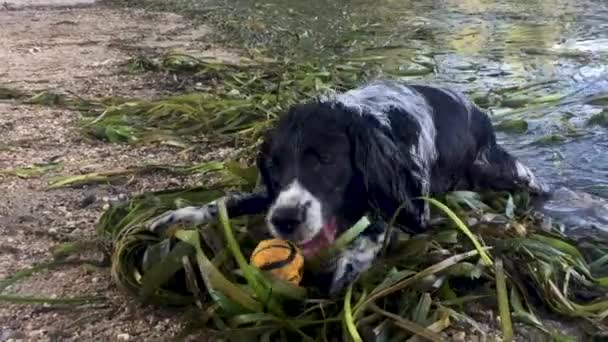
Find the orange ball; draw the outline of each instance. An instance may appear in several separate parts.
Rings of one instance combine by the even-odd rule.
[[[302,279],[304,266],[304,258],[298,248],[291,242],[285,240],[275,239],[264,240],[260,242],[253,252],[250,259],[251,264],[263,271],[267,271],[279,279],[298,285]]]

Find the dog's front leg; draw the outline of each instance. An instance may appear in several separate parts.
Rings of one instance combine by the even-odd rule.
[[[335,268],[329,292],[330,296],[335,298],[341,294],[347,286],[354,282],[361,274],[370,269],[376,259],[381,251],[384,243],[387,225],[383,222],[374,222],[344,250],[339,254],[335,264]]]
[[[169,211],[154,219],[148,227],[153,232],[161,235],[171,226],[175,224],[185,224],[198,225],[210,222],[216,219],[219,215],[219,211],[216,200],[210,203],[202,206],[191,206]],[[265,192],[255,192],[253,193],[237,193],[226,195],[224,198],[228,216],[235,217],[246,215],[253,215],[262,213],[268,210],[270,204],[270,200]]]

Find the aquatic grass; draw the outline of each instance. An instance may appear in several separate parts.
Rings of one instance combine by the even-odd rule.
[[[352,284],[347,287],[346,294],[344,300],[344,309],[343,307],[344,315],[344,323],[349,334],[352,340],[356,342],[362,342],[362,339],[357,330],[353,317],[353,313],[351,308],[352,288]]]
[[[378,264],[349,287],[344,295],[332,299],[324,298],[313,288],[303,288],[279,281],[249,266],[245,258],[256,245],[246,228],[259,221],[255,218],[229,218],[223,210],[219,222],[203,227],[178,226],[161,236],[154,235],[145,228],[150,219],[166,210],[189,205],[201,205],[220,198],[227,188],[251,190],[258,178],[253,170],[230,162],[216,164],[217,182],[206,187],[167,190],[141,194],[123,202],[113,203],[98,221],[98,233],[112,245],[111,270],[112,278],[123,289],[144,303],[155,305],[195,307],[203,311],[204,320],[197,319],[196,325],[223,337],[245,334],[254,339],[288,336],[299,339],[310,340],[344,336],[356,341],[363,336],[362,326],[370,326],[378,336],[416,341],[422,339],[441,340],[439,333],[456,322],[477,323],[462,310],[463,304],[496,297],[506,339],[511,335],[512,325],[504,319],[508,312],[515,321],[529,324],[554,337],[560,335],[546,326],[533,308],[541,303],[556,313],[590,322],[595,333],[608,332],[605,322],[608,302],[602,295],[608,287],[606,266],[601,244],[583,248],[555,231],[535,230],[536,223],[525,206],[528,201],[526,194],[455,192],[428,201],[439,211],[433,211],[435,225],[428,233],[410,238],[398,232],[397,247],[388,249]],[[464,277],[479,283],[496,283],[497,293],[475,292],[455,285],[451,280]],[[373,223],[366,217],[338,238],[340,243],[331,250],[337,251]],[[483,259],[480,252],[495,260],[494,266]],[[220,240],[219,250],[209,237],[214,236]],[[472,227],[464,224],[475,217]]]
[[[600,126],[605,128],[608,127],[608,109],[604,109],[602,112],[595,114],[588,119],[587,121],[587,125],[590,126]]]
[[[543,147],[547,146],[551,146],[559,144],[564,142],[567,138],[562,135],[556,134],[548,134],[537,139],[530,144]]]
[[[23,179],[34,178],[38,177],[46,173],[57,169],[61,167],[61,163],[53,162],[51,163],[37,164],[30,166],[14,168],[0,169],[0,175],[15,176]]]
[[[497,295],[498,305],[500,315],[503,334],[503,341],[513,341],[513,329],[511,321],[511,314],[509,304],[508,294],[507,289],[506,278],[502,259],[498,258],[495,263],[495,274]]]
[[[0,101],[7,100],[15,100],[22,99],[27,97],[26,93],[20,90],[6,87],[0,87]]]
[[[5,302],[15,304],[29,304],[52,305],[80,305],[89,304],[94,302],[103,301],[107,298],[100,296],[88,296],[65,298],[42,297],[32,296],[19,295],[7,294],[0,294],[0,302]]]
[[[499,131],[510,133],[523,134],[528,131],[528,122],[522,119],[506,119],[495,125],[494,128]]]
[[[192,165],[175,165],[151,164],[140,166],[134,166],[110,170],[100,171],[77,175],[67,175],[51,177],[48,182],[48,189],[54,189],[68,187],[74,187],[99,183],[109,183],[120,180],[123,180],[128,177],[152,173],[164,173],[178,175],[206,175],[210,173],[226,170],[227,166],[223,163],[219,162],[206,162]]]
[[[333,257],[343,249],[366,229],[368,228],[371,223],[367,216],[363,216],[361,219],[343,233],[337,237],[336,241],[331,246],[324,250],[307,262],[311,268],[315,269],[319,267],[323,260],[327,260]]]
[[[456,225],[471,241],[475,247],[481,257],[481,259],[486,266],[492,265],[492,261],[489,255],[485,251],[478,240],[472,233],[468,228],[457,215],[444,204],[433,198],[422,198],[426,201],[432,204],[440,209],[448,215],[449,217]]]
[[[220,200],[218,201],[219,217],[223,229],[224,235],[227,241],[228,248],[235,259],[240,270],[243,274],[248,284],[253,290],[258,300],[263,300],[268,309],[273,315],[282,317],[284,314],[282,309],[279,304],[273,296],[272,289],[269,284],[261,281],[262,277],[256,276],[254,269],[246,260],[232,232],[224,201]]]
[[[85,99],[71,92],[59,93],[51,90],[25,91],[25,90],[0,87],[0,101],[10,101],[16,103],[32,105],[39,105],[66,108],[72,110],[76,110],[84,112],[95,111],[100,109],[116,100],[112,98],[93,100]]]
[[[216,61],[207,61],[186,55],[170,54],[157,59],[143,60],[141,56],[132,62],[140,69],[173,73],[196,79],[205,89],[154,100],[135,100],[115,101],[95,111],[87,110],[81,128],[84,133],[94,138],[116,143],[135,143],[145,141],[150,142],[154,136],[162,140],[179,138],[183,142],[202,134],[229,136],[240,135],[252,142],[291,104],[317,96],[320,92],[350,88],[371,76],[375,70],[369,67],[370,62],[328,61],[314,61],[298,63],[289,60],[257,62],[253,65],[237,65]]]
[[[377,73],[373,61],[317,60],[302,63],[289,60],[256,62],[252,65],[237,65],[211,60],[203,60],[192,56],[177,54],[169,54],[156,59],[135,58],[132,62],[134,68],[147,71],[171,73],[194,79],[204,86],[202,90],[169,96],[154,100],[143,100],[120,98],[84,99],[73,94],[60,94],[46,91],[30,94],[8,91],[6,97],[28,104],[55,106],[81,111],[84,117],[80,125],[81,131],[89,137],[113,143],[165,143],[184,148],[201,134],[226,137],[242,136],[249,142],[256,140],[289,105],[315,97],[321,92],[351,88]]]
[[[85,296],[63,297],[50,297],[34,295],[27,295],[8,292],[12,286],[27,279],[39,273],[47,271],[50,272],[60,268],[88,265],[99,266],[104,266],[103,262],[95,260],[81,259],[66,259],[67,255],[72,255],[79,249],[74,249],[70,251],[66,251],[61,255],[55,257],[55,260],[44,262],[22,269],[3,279],[0,279],[0,302],[15,304],[25,304],[30,305],[34,304],[43,305],[71,306],[84,305],[107,300],[105,296]]]
[[[563,235],[546,240],[547,232],[536,232],[536,225],[526,214],[524,196],[462,192],[447,194],[444,198],[428,199],[436,209],[433,229],[425,234],[412,237],[399,233],[397,252],[387,249],[380,263],[350,286],[346,295],[336,299],[321,298],[315,289],[290,286],[248,266],[245,257],[256,244],[246,229],[261,222],[254,217],[233,219],[223,215],[219,222],[203,227],[176,227],[163,236],[156,236],[144,228],[150,219],[166,210],[189,205],[200,205],[219,198],[229,187],[250,191],[257,180],[256,170],[227,162],[190,166],[148,165],[52,179],[51,188],[120,180],[148,172],[161,172],[220,176],[221,181],[203,187],[146,193],[120,203],[113,203],[98,221],[98,233],[112,244],[112,277],[119,286],[143,302],[156,305],[197,307],[205,317],[197,324],[223,337],[245,334],[254,339],[287,336],[304,339],[363,336],[361,326],[370,324],[382,337],[416,340],[423,338],[437,340],[439,333],[455,321],[476,322],[462,311],[463,303],[496,297],[503,318],[509,309],[513,319],[530,324],[549,334],[553,334],[532,311],[538,301],[555,312],[593,322],[596,331],[605,331],[605,301],[597,294],[606,289],[606,279],[596,272],[606,267],[603,258],[574,253],[572,249],[555,241],[568,241]],[[238,66],[175,55],[153,63],[139,60],[139,70],[174,73],[187,77],[191,74],[202,80],[204,90],[153,100],[114,99],[94,102],[95,106],[85,108],[81,129],[90,136],[116,143],[140,143],[161,142],[187,148],[202,134],[236,138],[254,146],[258,137],[289,104],[325,91],[350,87],[369,75],[364,69],[375,60],[301,64],[285,61],[251,66]],[[501,284],[499,292],[479,294],[452,284],[451,280],[464,277],[482,283]],[[361,218],[322,258],[334,254],[371,224],[368,218]],[[499,95],[497,105],[501,99],[524,99],[528,90],[522,87]],[[560,96],[544,95],[520,108],[526,109],[554,102]],[[37,100],[48,105],[61,105],[63,99],[42,96]],[[502,271],[492,260],[504,261]],[[213,243],[214,238],[220,239],[223,250]],[[516,114],[501,121],[518,120]],[[506,324],[504,328],[506,338],[511,334]],[[540,93],[547,90],[530,87]],[[576,251],[580,246],[568,243]],[[505,293],[510,290],[510,297],[505,300]],[[470,226],[464,222],[478,222]]]
[[[591,97],[587,99],[586,103],[593,105],[600,106],[608,106],[608,93],[602,93]]]

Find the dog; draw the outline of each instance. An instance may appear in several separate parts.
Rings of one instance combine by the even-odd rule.
[[[395,224],[409,232],[422,232],[428,227],[429,205],[421,198],[456,190],[526,191],[533,195],[549,194],[549,188],[539,180],[530,169],[498,145],[491,121],[487,115],[461,93],[445,88],[422,85],[410,85],[388,80],[379,80],[345,92],[323,95],[311,101],[294,105],[278,119],[276,125],[263,139],[257,161],[264,189],[252,193],[227,195],[225,201],[229,217],[265,213],[270,234],[296,243],[306,258],[311,257],[334,242],[337,236],[366,214],[378,218],[341,253],[333,264],[329,293],[335,296],[372,266],[384,243],[388,221],[395,215]],[[217,204],[211,203],[200,207],[187,207],[168,212],[154,220],[150,226],[152,230],[158,232],[175,223],[203,224],[218,217]]]

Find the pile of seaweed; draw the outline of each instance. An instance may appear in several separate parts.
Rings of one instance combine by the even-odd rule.
[[[248,265],[247,258],[259,240],[252,232],[264,228],[261,217],[228,218],[224,213],[219,221],[202,227],[179,227],[169,236],[156,236],[145,228],[150,219],[167,210],[190,205],[201,205],[221,197],[228,190],[251,191],[259,177],[251,164],[250,151],[256,149],[260,136],[289,105],[326,92],[351,88],[374,76],[382,59],[329,59],[325,63],[263,60],[238,65],[175,54],[153,58],[138,57],[128,65],[133,72],[147,71],[189,81],[188,91],[153,100],[121,98],[84,99],[74,94],[59,94],[47,91],[30,93],[1,88],[0,100],[69,108],[82,112],[81,131],[88,137],[114,143],[169,145],[187,150],[199,146],[201,137],[243,147],[241,162],[217,161],[194,165],[144,165],[88,174],[68,175],[51,179],[50,188],[107,182],[152,171],[205,177],[204,186],[145,193],[113,205],[104,213],[98,225],[100,239],[109,247],[112,275],[117,284],[144,302],[164,306],[178,306],[192,309],[192,328],[203,328],[226,339],[272,340],[294,338],[309,340],[351,339],[357,341],[372,335],[378,340],[442,340],[441,332],[458,321],[483,335],[486,329],[467,312],[471,304],[482,303],[498,309],[504,341],[512,339],[514,321],[532,325],[557,340],[571,340],[543,323],[542,313],[546,311],[579,320],[591,335],[608,334],[608,243],[604,241],[574,241],[534,212],[526,194],[454,192],[429,200],[434,210],[432,230],[412,237],[403,232],[384,252],[377,265],[349,287],[342,298],[329,300],[312,289],[286,284]],[[549,92],[551,80],[469,95],[483,108],[503,108],[495,113],[496,128],[514,133],[527,131],[524,112],[563,101],[567,96]],[[57,248],[55,261],[37,266],[0,281],[0,291],[41,269],[77,262],[65,258],[70,252],[88,244],[82,242]],[[29,298],[0,293],[0,300],[29,303],[87,303],[100,298]],[[541,137],[536,143],[545,145],[588,133],[564,123],[563,134]],[[40,165],[29,168],[0,170],[4,174],[27,177],[53,169],[56,165]],[[364,220],[341,237],[333,250],[338,250],[366,227]],[[589,118],[588,127],[606,125],[606,111]],[[605,105],[606,94],[584,100],[589,103]]]
[[[220,181],[215,186],[161,191],[142,195],[112,206],[100,219],[98,230],[112,241],[112,274],[115,281],[143,302],[166,306],[188,306],[198,308],[193,324],[226,339],[279,340],[294,338],[305,340],[330,340],[334,338],[359,341],[366,336],[373,336],[378,340],[442,340],[441,332],[455,322],[466,325],[483,336],[485,330],[465,309],[470,302],[494,303],[498,311],[504,341],[513,339],[513,321],[532,325],[555,339],[566,341],[571,339],[544,325],[540,314],[547,309],[589,325],[588,331],[595,335],[608,333],[608,244],[601,241],[578,243],[561,234],[557,226],[550,225],[532,209],[527,194],[455,192],[429,201],[433,209],[433,228],[426,233],[412,236],[402,233],[385,251],[375,267],[350,285],[341,299],[321,297],[314,288],[305,288],[280,281],[250,265],[247,260],[258,241],[251,232],[264,225],[260,217],[229,218],[222,209],[219,222],[199,227],[179,226],[166,236],[153,235],[146,227],[150,220],[164,211],[190,205],[201,205],[222,197],[225,187],[251,191],[257,179],[255,169],[231,166],[217,171]],[[337,240],[334,251],[339,250],[366,227],[365,217]]]

